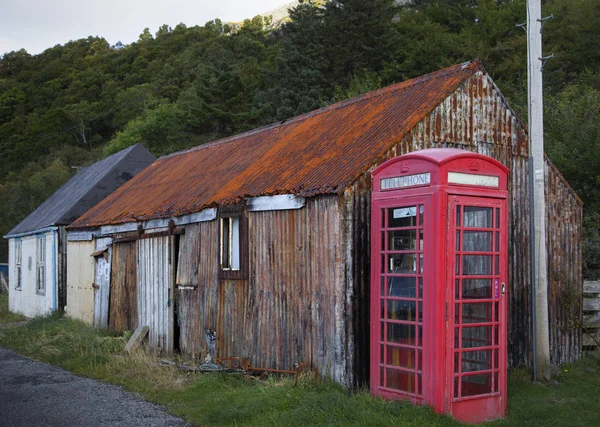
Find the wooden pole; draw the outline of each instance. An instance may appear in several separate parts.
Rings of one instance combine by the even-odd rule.
[[[545,173],[543,130],[543,92],[542,69],[543,65],[541,4],[540,0],[527,0],[528,67],[529,141],[531,161],[533,168],[533,201],[532,209],[534,221],[534,247],[532,248],[535,261],[533,265],[534,272],[535,308],[535,322],[534,326],[535,342],[535,356],[534,379],[542,379],[548,382],[551,378],[549,340],[548,311],[548,292],[546,238]]]

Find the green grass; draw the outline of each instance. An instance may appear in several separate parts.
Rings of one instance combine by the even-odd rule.
[[[0,293],[0,327],[5,324],[8,324],[24,320],[23,316],[9,312],[8,307],[8,293]]]
[[[428,407],[413,407],[410,403],[395,401],[391,402],[373,398],[364,389],[353,394],[330,381],[320,380],[316,387],[312,387],[312,376],[308,373],[295,387],[292,378],[273,378],[259,379],[246,375],[231,375],[215,373],[196,374],[158,365],[157,358],[142,351],[129,355],[123,353],[125,338],[102,330],[98,330],[56,314],[18,324],[7,324],[8,317],[0,307],[0,318],[4,324],[0,329],[0,345],[11,347],[29,357],[59,365],[76,373],[121,385],[130,390],[139,392],[146,399],[163,405],[172,413],[198,425],[266,425],[303,426],[307,425],[440,426],[455,426],[459,424],[449,418],[436,414]],[[563,367],[555,385],[533,384],[527,371],[514,369],[509,376],[508,415],[506,419],[487,424],[491,426],[584,426],[597,425],[600,419],[600,359],[593,358]],[[6,299],[0,299],[0,303],[6,304]]]

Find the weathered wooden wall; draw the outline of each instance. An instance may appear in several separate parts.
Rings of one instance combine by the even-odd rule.
[[[137,326],[137,298],[136,294],[137,282],[137,248],[136,241],[113,243],[112,255],[111,276],[110,309],[109,312],[109,329],[123,332],[126,330],[134,331]]]
[[[94,282],[95,286],[94,299],[94,317],[93,326],[101,328],[108,328],[109,303],[110,289],[111,266],[112,252],[112,238],[99,238],[95,240],[95,251],[106,249],[106,252],[94,260],[95,265],[94,270]]]

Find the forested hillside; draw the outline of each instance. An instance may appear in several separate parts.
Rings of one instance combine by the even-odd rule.
[[[280,120],[371,90],[475,58],[480,58],[515,110],[526,120],[526,34],[515,25],[526,21],[525,0],[416,0],[405,6],[391,0],[332,0],[322,6],[307,0],[290,12],[290,21],[276,30],[268,30],[269,20],[258,16],[234,30],[216,19],[201,26],[163,26],[155,32],[145,29],[134,44],[110,46],[104,39],[91,37],[59,45],[33,56],[22,50],[6,53],[0,58],[0,142],[2,157],[0,164],[0,233],[5,234],[81,167],[139,141],[158,156]],[[557,56],[545,67],[546,151],[586,203],[586,275],[591,277],[600,273],[600,31],[600,0],[546,0],[543,14],[555,16],[544,28],[544,53]],[[6,244],[1,244],[0,261],[6,261]]]

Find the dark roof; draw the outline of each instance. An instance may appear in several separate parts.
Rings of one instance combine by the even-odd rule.
[[[483,68],[478,60],[454,66],[385,88],[278,123],[161,158],[102,202],[76,220],[69,228],[82,228],[185,215],[218,205],[233,203],[248,197],[291,193],[300,196],[309,196],[342,192],[379,159],[408,132],[467,79]]]
[[[157,158],[140,144],[136,144],[87,167],[81,170],[75,175],[8,233],[6,237],[14,235],[36,231],[50,226],[67,225],[91,208],[153,162]]]

